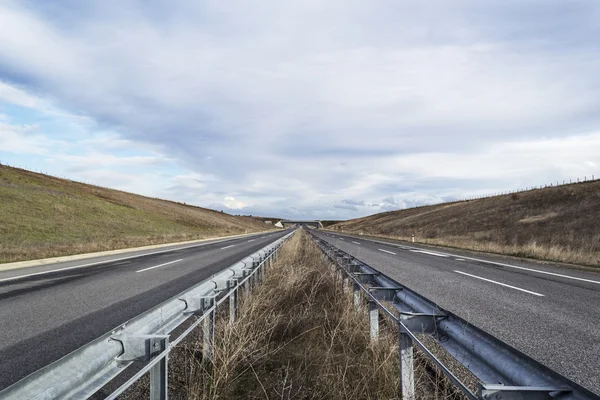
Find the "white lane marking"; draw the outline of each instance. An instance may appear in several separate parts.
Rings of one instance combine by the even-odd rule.
[[[343,237],[342,239],[341,237],[340,240],[344,241]]]
[[[220,249],[225,249],[229,248],[234,247],[234,245],[230,245],[228,246],[223,247]]]
[[[380,251],[394,255],[396,255],[396,253],[382,249],[377,249]]]
[[[523,270],[554,276],[575,280],[587,282],[591,283],[600,284],[600,281],[597,281],[589,279],[575,277],[567,275],[549,272],[528,268],[497,262],[486,260],[468,257],[463,257],[464,259],[474,261],[497,265],[511,268]],[[456,255],[449,254],[447,255],[454,256]]]
[[[180,259],[178,260],[177,260],[169,262],[155,266],[139,270],[135,271],[137,273],[146,271],[161,267],[176,263],[177,262],[181,261],[184,259]]]
[[[487,260],[464,256],[459,256],[455,254],[449,253],[439,253],[447,256],[456,257],[462,257],[462,261],[467,260],[474,261],[517,269],[548,275],[569,279],[591,283],[600,284],[600,281],[589,279],[576,277],[562,274],[538,270],[530,268],[522,267],[504,263]],[[379,243],[409,249],[419,250],[418,248],[410,247],[402,247],[402,246],[374,240],[369,240],[375,243]]]
[[[256,239],[250,239],[252,240],[248,240],[248,242],[251,242],[255,240]]]
[[[351,242],[358,245],[360,245],[361,243],[353,241]]]
[[[420,253],[437,256],[440,257],[448,257],[448,255],[422,250],[410,250],[411,252]]]
[[[200,247],[209,244],[219,243],[219,241],[215,242],[209,243],[204,243],[200,245],[195,245],[162,251],[147,253],[131,256],[108,260],[91,263],[80,265],[49,270],[35,273],[0,279],[0,282],[16,280],[29,277],[42,275],[74,269],[98,265],[107,264],[120,261],[131,259],[139,258],[151,255],[161,254],[195,247]]]
[[[455,270],[454,272],[468,276],[482,280],[500,285],[506,287],[510,288],[524,292],[534,295],[542,297],[544,297],[544,295],[542,294],[527,290],[517,287],[506,284],[488,279],[463,272]]]

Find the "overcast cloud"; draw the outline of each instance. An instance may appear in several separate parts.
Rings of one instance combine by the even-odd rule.
[[[597,1],[385,1],[176,1],[18,1],[0,0],[0,161],[103,185],[239,213],[298,218],[350,218],[378,212],[597,174],[600,163],[600,6]]]

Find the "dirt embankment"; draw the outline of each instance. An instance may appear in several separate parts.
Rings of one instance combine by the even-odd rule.
[[[188,205],[75,182],[24,170],[0,165],[0,263],[43,258],[197,239],[254,232],[265,230],[270,227],[255,218],[234,216],[216,211]]]

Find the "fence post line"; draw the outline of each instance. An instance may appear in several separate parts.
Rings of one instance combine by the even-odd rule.
[[[400,369],[400,395],[403,400],[415,400],[414,379],[414,356],[412,340],[408,334],[403,331],[402,325],[398,322]]]
[[[379,311],[376,302],[370,299],[369,304],[369,311],[370,331],[370,335],[371,341],[376,341],[378,337],[379,331]]]
[[[161,360],[151,368],[149,372],[150,382],[150,400],[167,400],[168,396],[168,354],[165,354]],[[152,339],[151,342],[152,350],[162,353],[169,347],[169,340],[168,337],[162,338]]]
[[[215,309],[209,313],[209,315],[203,320],[203,356],[202,360],[204,363],[208,363],[212,361],[214,356],[214,327]]]

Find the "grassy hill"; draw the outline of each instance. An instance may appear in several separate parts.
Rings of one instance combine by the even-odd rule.
[[[596,266],[600,266],[600,180],[527,191],[475,200],[414,208],[383,213],[339,223],[331,226],[331,230],[409,240],[413,233],[418,242],[556,261]]]
[[[122,248],[260,231],[268,229],[265,224],[254,218],[233,216],[212,210],[84,184],[28,171],[0,165],[0,263]]]

